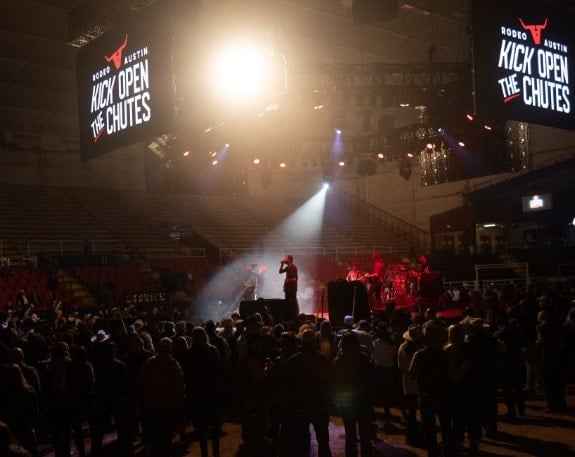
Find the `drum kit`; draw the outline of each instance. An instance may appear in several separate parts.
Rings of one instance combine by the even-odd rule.
[[[394,265],[389,273],[390,281],[392,285],[392,294],[390,298],[393,298],[398,295],[405,295],[412,296],[417,294],[420,274],[417,270],[409,269],[403,264]]]
[[[403,264],[397,264],[388,266],[385,283],[382,292],[382,301],[387,302],[405,297],[414,297],[418,295],[419,289],[419,284],[420,272],[414,269],[408,267]],[[365,284],[367,288],[371,287],[368,280]]]

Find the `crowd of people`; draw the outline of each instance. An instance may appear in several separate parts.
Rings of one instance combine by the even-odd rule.
[[[497,391],[502,390],[506,413],[510,418],[526,414],[526,391],[539,389],[545,394],[549,411],[565,409],[565,384],[575,380],[572,362],[575,350],[575,290],[548,288],[534,295],[509,286],[480,293],[472,290],[466,299],[462,317],[448,322],[430,308],[417,313],[393,308],[393,303],[359,323],[350,314],[340,323],[301,313],[291,321],[274,322],[269,312],[242,317],[236,312],[218,322],[194,322],[160,309],[155,312],[115,310],[96,313],[71,313],[61,310],[48,319],[39,319],[23,312],[2,310],[0,319],[0,446],[7,450],[3,455],[39,455],[40,446],[49,444],[57,457],[69,457],[74,448],[79,456],[105,454],[104,435],[114,432],[119,456],[134,455],[136,443],[144,446],[150,456],[169,456],[174,435],[184,442],[198,442],[202,456],[219,456],[223,421],[239,421],[242,431],[242,443],[247,455],[309,456],[311,445],[310,427],[314,428],[319,457],[330,457],[330,416],[341,416],[345,430],[345,457],[373,455],[375,420],[393,421],[392,408],[400,412],[407,444],[426,448],[429,456],[458,456],[466,446],[472,455],[478,455],[481,439],[498,435]]]

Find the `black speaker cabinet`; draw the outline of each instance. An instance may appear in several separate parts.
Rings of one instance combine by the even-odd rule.
[[[353,315],[356,321],[370,318],[370,312],[366,286],[358,282],[332,281],[327,284],[328,296],[329,319],[334,327],[342,327],[345,315]]]
[[[239,309],[240,316],[244,319],[253,314],[260,313],[263,317],[266,307],[270,311],[275,323],[285,322],[292,320],[296,320],[299,312],[297,309],[292,309],[293,307],[283,299],[260,299],[256,300],[241,301]]]

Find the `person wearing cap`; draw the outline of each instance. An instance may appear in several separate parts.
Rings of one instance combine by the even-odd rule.
[[[301,456],[310,456],[311,441],[309,425],[313,426],[315,432],[318,448],[318,457],[331,457],[329,442],[330,373],[331,365],[329,358],[319,351],[316,332],[311,329],[305,329],[301,335],[301,349],[286,361],[282,376],[280,378],[280,403],[286,406],[284,425],[289,436],[281,441],[288,439],[292,447],[286,455]]]
[[[285,300],[287,304],[287,309],[289,309],[289,316],[283,316],[285,320],[291,320],[299,315],[299,305],[297,300],[298,278],[298,270],[296,265],[294,264],[292,255],[286,255],[280,262],[279,274],[285,274],[286,275],[284,280],[283,289],[285,296]]]

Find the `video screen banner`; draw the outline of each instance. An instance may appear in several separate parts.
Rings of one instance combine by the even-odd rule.
[[[154,13],[155,9],[137,14],[124,23],[105,33],[81,49],[77,57],[77,78],[81,157],[82,161],[90,160],[107,152],[141,141],[147,141],[169,130],[175,119],[175,107],[173,98],[173,77],[171,51],[170,28],[166,18]]]
[[[575,84],[574,80],[575,44],[575,20],[569,15],[547,7],[537,6],[537,2],[474,0],[472,4],[473,49],[474,61],[476,114],[487,119],[523,121],[565,129],[575,130]]]

